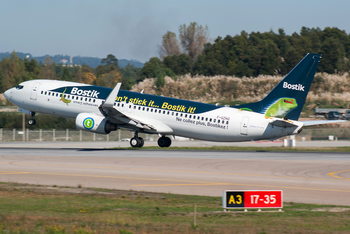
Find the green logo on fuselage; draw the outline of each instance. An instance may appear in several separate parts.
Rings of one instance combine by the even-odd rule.
[[[90,117],[86,118],[85,118],[83,122],[83,126],[87,129],[92,129],[94,126],[94,120]]]
[[[295,99],[293,98],[280,98],[279,100],[269,107],[265,114],[265,117],[274,117],[281,118],[285,117],[287,113],[296,108],[298,105]]]
[[[66,87],[62,94],[60,100],[60,101],[64,101],[62,102],[66,103],[67,107],[69,105],[67,104],[71,102],[71,100],[68,100],[64,98],[64,93],[65,93],[67,89]]]

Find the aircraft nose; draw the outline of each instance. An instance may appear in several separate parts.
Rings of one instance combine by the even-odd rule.
[[[9,100],[11,99],[12,95],[12,89],[10,89],[4,92],[4,94],[5,98]]]

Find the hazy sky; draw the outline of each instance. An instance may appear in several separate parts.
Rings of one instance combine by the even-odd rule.
[[[201,25],[208,26],[211,39],[228,35],[234,36],[244,30],[249,33],[253,31],[265,32],[272,30],[276,33],[279,28],[283,28],[288,35],[294,32],[300,32],[301,27],[336,27],[350,34],[350,0],[295,0],[291,1],[275,0],[145,0],[58,0],[54,1],[42,0],[19,0],[9,1],[1,0],[0,17],[0,52],[10,52],[14,51],[30,53],[34,56],[51,55],[59,54],[77,56],[86,56],[104,58],[109,54],[113,54],[119,59],[134,59],[143,62],[154,56],[158,56],[157,45],[161,45],[162,37],[168,30],[178,34],[178,29],[181,24],[187,25],[191,22],[196,22]]]

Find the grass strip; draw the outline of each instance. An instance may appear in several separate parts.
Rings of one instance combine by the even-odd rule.
[[[350,215],[350,207],[289,203],[284,203],[284,212],[257,212],[253,210],[246,212],[223,212],[221,201],[221,197],[194,196],[104,189],[55,187],[40,186],[19,184],[0,183],[0,233],[120,233],[124,234],[139,233],[350,233],[350,227],[349,221]],[[196,226],[193,225],[193,212],[196,203]]]

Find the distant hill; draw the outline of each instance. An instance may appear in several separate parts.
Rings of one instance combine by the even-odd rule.
[[[55,62],[56,64],[61,63],[61,60],[64,59],[68,61],[68,65],[70,61],[70,56],[66,55],[57,55],[51,56],[51,55],[47,55],[36,57],[34,57],[29,53],[16,52],[18,56],[22,59],[26,58],[28,56],[29,60],[31,59],[35,59],[39,63],[45,63],[46,56],[50,56],[51,59],[51,60]],[[94,68],[95,68],[100,65],[101,65],[101,58],[93,57],[72,56],[73,64],[75,64],[81,65],[85,64]],[[121,59],[118,58],[118,62],[119,66],[124,68],[125,67],[129,64],[133,65],[133,66],[138,68],[142,68],[144,64],[139,61],[135,60],[131,60]],[[11,55],[10,51],[5,53],[0,53],[0,61],[4,58],[12,56]]]

